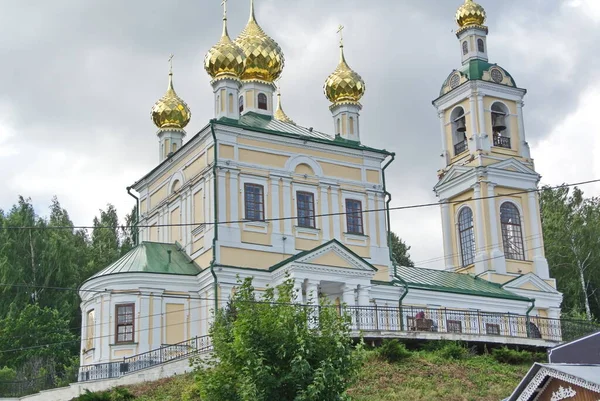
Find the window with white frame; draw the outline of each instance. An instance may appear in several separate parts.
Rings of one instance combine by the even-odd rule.
[[[115,339],[115,343],[129,343],[134,342],[134,326],[135,328],[134,316],[135,304],[131,303],[132,304],[124,304],[116,305],[115,309],[116,309]]]
[[[500,215],[503,243],[505,256],[507,259],[518,260],[525,260],[524,246],[520,213],[516,205],[511,202],[504,202],[501,206],[500,211]]]
[[[91,310],[87,312],[86,321],[86,349],[89,350],[93,348],[94,348],[94,338],[95,314],[95,310],[91,309],[93,310]]]
[[[297,210],[298,226],[308,228],[315,228],[315,215],[314,194],[309,192],[299,191],[296,194],[297,206]]]
[[[264,188],[262,185],[250,183],[245,183],[244,186],[245,214],[245,219],[253,221],[265,221],[264,206]]]
[[[458,226],[462,266],[466,267],[474,263],[475,255],[475,246],[474,227],[472,210],[468,207],[464,207],[460,212],[458,218]]]
[[[345,203],[346,205],[346,211],[347,233],[352,234],[356,234],[363,235],[364,233],[363,225],[362,208],[362,202],[358,200],[352,199],[346,199]]]

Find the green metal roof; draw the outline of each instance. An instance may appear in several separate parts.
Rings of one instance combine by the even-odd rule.
[[[468,63],[457,70],[453,70],[448,77],[444,82],[440,91],[440,96],[444,94],[444,89],[448,84],[453,75],[458,71],[469,80],[482,80],[484,72],[489,71],[493,66],[500,68],[512,81],[515,87],[517,87],[516,83],[514,79],[510,73],[501,67],[496,64],[492,64],[483,60],[477,59],[472,59]]]
[[[344,139],[339,136],[333,137],[329,135],[315,130],[311,128],[307,128],[297,125],[280,121],[275,119],[270,116],[260,114],[253,112],[248,112],[237,120],[223,117],[216,121],[217,123],[261,132],[270,134],[308,140],[314,142],[325,143],[348,148],[371,151],[388,155],[392,153],[391,152],[362,145],[358,142]]]
[[[498,284],[494,283],[466,274],[437,270],[412,267],[397,266],[397,275],[402,280],[411,288],[455,293],[478,296],[508,299],[523,301],[529,301],[528,298],[522,297],[505,290]]]
[[[93,276],[92,278],[114,274],[133,273],[147,273],[162,274],[185,275],[197,275],[201,270],[177,244],[170,244],[147,242],[143,242],[137,246],[118,260]]]

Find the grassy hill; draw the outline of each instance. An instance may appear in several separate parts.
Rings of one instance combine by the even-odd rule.
[[[433,400],[456,401],[498,401],[510,395],[530,367],[532,363],[522,363],[515,365],[500,363],[490,355],[472,355],[439,350],[413,352],[404,359],[394,363],[387,362],[375,351],[370,351],[366,362],[357,382],[348,392],[354,401],[428,401]],[[196,398],[183,396],[195,381],[192,374],[177,377],[127,388],[130,393],[134,395],[136,401],[200,401]]]

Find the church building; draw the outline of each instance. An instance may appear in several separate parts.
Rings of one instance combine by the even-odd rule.
[[[523,101],[525,93],[505,69],[489,62],[484,8],[470,0],[466,0],[457,13],[457,34],[462,65],[448,76],[435,102],[441,129],[442,163],[435,189],[440,201],[446,270],[399,266],[393,260],[388,243],[390,225],[386,170],[396,157],[392,151],[369,147],[369,132],[362,130],[360,116],[366,82],[350,67],[352,56],[340,39],[337,66],[332,48],[332,74],[325,80],[324,93],[330,102],[331,130],[326,133],[302,126],[286,115],[276,83],[283,72],[285,61],[282,49],[258,24],[251,1],[249,21],[234,41],[228,34],[226,1],[221,39],[207,53],[203,67],[212,79],[214,118],[189,139],[185,129],[191,118],[190,107],[176,94],[171,67],[166,94],[152,107],[152,120],[157,127],[158,165],[127,188],[138,203],[139,244],[130,252],[83,283],[80,288],[82,319],[81,366],[114,361],[207,334],[214,310],[225,305],[240,278],[252,277],[257,290],[280,284],[287,275],[294,280],[300,303],[315,303],[317,297],[325,297],[341,307],[411,307],[428,310],[428,317],[439,330],[459,332],[468,324],[458,318],[446,319],[436,312],[448,309],[558,319],[562,297],[550,275],[544,253],[537,190],[540,175],[535,171],[525,136]],[[482,331],[500,336],[511,330],[510,323],[480,322]],[[406,328],[412,315],[386,323]]]

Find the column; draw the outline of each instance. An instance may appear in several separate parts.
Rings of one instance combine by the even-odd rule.
[[[309,313],[309,328],[316,328],[318,325],[318,318],[319,314],[318,307],[319,306],[318,289],[319,281],[311,280],[306,281],[306,304],[312,309]]]
[[[230,220],[234,222],[241,220],[239,213],[240,194],[239,179],[240,170],[229,170],[230,174],[230,209]],[[240,223],[234,223],[229,225],[230,229],[230,232],[232,236],[231,240],[238,243],[242,241],[241,240]],[[234,101],[237,102],[237,99]]]
[[[303,284],[304,280],[303,279],[295,278],[294,281],[293,295],[295,298],[294,302],[298,304],[305,304],[303,293]]]
[[[550,279],[548,262],[544,256],[542,241],[542,234],[540,228],[540,224],[539,205],[536,191],[531,190],[528,194],[529,219],[531,242],[534,258],[533,257],[535,274],[536,274],[543,279]]]
[[[370,306],[369,286],[360,284],[358,287],[358,306],[362,307],[366,307]]]
[[[152,340],[150,346],[151,349],[155,349],[160,348],[163,342],[162,336],[163,316],[163,298],[162,300],[163,291],[154,292],[151,302],[152,302],[152,312],[149,317],[151,321],[152,333]]]
[[[342,300],[344,304],[349,307],[353,307],[356,306],[355,296],[355,292],[356,286],[348,285],[343,285],[342,288],[343,293],[342,296]]]
[[[335,213],[333,217],[334,238],[342,242],[341,233],[341,219],[343,216],[336,214],[343,212],[339,208],[339,187],[337,186],[331,185],[331,201],[332,205],[330,213]]]
[[[138,353],[141,353],[149,351],[152,349],[149,342],[150,326],[150,319],[149,315],[150,307],[150,293],[142,290],[140,297],[140,306],[137,312],[139,317],[139,327],[136,327],[137,331],[138,341],[139,344]]]
[[[201,335],[201,329],[203,321],[203,317],[201,316],[202,302],[199,298],[199,293],[194,291],[189,292],[190,297],[189,310],[191,331],[190,329],[190,339]]]
[[[294,215],[292,212],[291,185],[291,179],[287,178],[282,178],[283,184],[283,208],[284,206],[283,215],[285,217],[290,217]],[[293,233],[292,228],[293,219],[285,219],[284,222],[284,235],[289,239],[285,242],[291,242]]]
[[[450,158],[448,147],[448,143],[447,139],[445,119],[445,113],[439,110],[438,115],[440,122],[441,133],[442,147],[442,154],[440,155],[442,159],[441,168],[445,168],[449,164]]]
[[[327,215],[330,213],[329,208],[329,200],[327,186],[325,185],[320,185],[320,195],[319,200],[321,208],[321,214],[324,216],[320,218],[321,222],[321,230],[324,242],[329,241],[330,239],[330,216]]]
[[[486,123],[484,105],[484,96],[480,94],[477,95],[478,109],[479,131],[481,142],[481,146],[482,150],[489,151],[491,150],[491,139],[490,135],[486,133]]]
[[[489,182],[487,184],[488,207],[489,211],[489,223],[491,238],[491,263],[492,269],[496,271],[499,274],[506,274],[506,262],[502,248],[502,244],[499,235],[498,225],[499,213],[496,207],[495,191],[494,191],[496,184]]]
[[[270,190],[272,206],[272,218],[279,218],[283,217],[280,210],[280,197],[281,195],[279,189],[279,178],[275,176],[271,176],[271,183]],[[281,235],[280,221],[273,221],[272,224],[272,243],[276,246],[280,244],[282,240]]]
[[[111,332],[111,319],[114,315],[114,311],[111,310],[111,294],[103,295],[102,296],[101,316],[99,316],[102,322],[102,327],[99,338],[101,346],[99,351],[100,357],[100,362],[106,362],[110,361],[111,352],[110,345],[114,340],[114,332]]]
[[[470,112],[471,124],[470,122],[471,130],[471,137],[468,141],[468,145],[470,153],[474,154],[478,147],[478,138],[479,136],[477,132],[478,131],[476,109],[476,99],[475,95],[471,95],[469,101],[470,99]]]
[[[475,225],[474,225],[476,237],[476,249],[475,266],[476,274],[480,274],[488,270],[487,267],[485,247],[485,236],[483,204],[481,188],[481,183],[478,183],[473,186],[474,192],[475,214]]]
[[[364,214],[368,216],[369,225],[368,230],[368,234],[370,242],[371,251],[371,257],[374,258],[379,252],[377,248],[378,246],[376,239],[377,237],[377,227],[376,225],[379,214],[378,212],[369,212]],[[377,210],[375,199],[378,194],[368,190],[367,195],[368,201],[366,207],[367,210]]]
[[[453,256],[454,252],[454,248],[452,244],[452,232],[453,228],[451,215],[450,212],[450,207],[447,199],[443,199],[441,206],[442,221],[443,233],[443,242],[445,262],[445,266],[446,270],[453,270],[455,269]]]
[[[217,178],[218,202],[218,219],[219,223],[227,221],[227,216],[226,201],[227,203],[226,194],[226,173],[224,169],[218,168],[217,175],[216,180]]]
[[[518,133],[520,140],[519,148],[521,156],[525,158],[531,158],[529,145],[526,140],[525,128],[524,121],[524,115],[523,111],[524,103],[523,101],[516,101],[518,125],[519,133]]]

